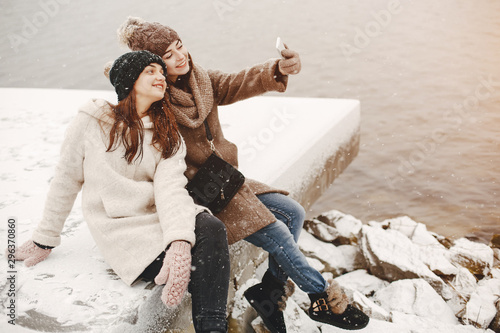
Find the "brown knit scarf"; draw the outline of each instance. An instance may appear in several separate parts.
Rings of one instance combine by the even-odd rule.
[[[193,68],[189,80],[189,85],[192,91],[192,94],[184,91],[173,86],[170,87],[170,99],[172,106],[172,110],[178,123],[189,128],[199,128],[212,109],[214,102],[213,90],[210,79],[207,72],[200,66],[192,63]]]

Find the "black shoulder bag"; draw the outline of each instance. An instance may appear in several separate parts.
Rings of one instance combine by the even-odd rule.
[[[188,181],[186,188],[197,204],[207,207],[215,214],[219,213],[231,200],[245,181],[243,174],[215,153],[215,148],[207,120],[204,121],[207,138],[211,147],[212,153],[199,169],[194,177]]]

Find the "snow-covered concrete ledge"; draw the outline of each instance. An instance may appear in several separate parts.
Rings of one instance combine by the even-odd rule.
[[[188,296],[177,310],[169,313],[158,298],[162,288],[144,282],[128,287],[118,279],[103,260],[82,218],[80,197],[78,198],[65,226],[61,245],[55,249],[47,260],[29,269],[19,262],[15,268],[16,296],[15,303],[16,327],[8,324],[9,284],[7,262],[2,254],[0,278],[0,299],[4,315],[0,321],[0,331],[89,332],[161,332],[168,328],[190,331],[190,301]],[[221,108],[220,116],[225,136],[239,146],[240,169],[247,176],[286,190],[306,207],[310,206],[357,155],[359,144],[360,111],[358,101],[348,100],[272,97],[259,97]],[[90,91],[0,88],[0,157],[2,161],[0,204],[0,226],[1,244],[7,244],[7,219],[13,217],[16,221],[16,241],[20,244],[29,238],[41,215],[45,197],[66,126],[83,103],[90,98],[104,98],[114,103],[114,93],[110,91]],[[229,311],[241,309],[233,299],[266,258],[265,254],[243,241],[231,246],[232,260],[232,288],[229,299]],[[246,312],[232,321],[233,327],[239,322],[235,331],[245,331]]]

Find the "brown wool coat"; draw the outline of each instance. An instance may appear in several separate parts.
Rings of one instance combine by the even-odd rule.
[[[283,92],[286,90],[288,77],[280,74],[277,68],[278,58],[229,75],[218,71],[205,71],[197,65],[194,66],[198,74],[205,72],[210,80],[193,89],[208,95],[213,91],[213,98],[205,98],[203,102],[197,101],[196,106],[197,111],[201,109],[200,103],[212,103],[212,105],[204,105],[207,111],[196,113],[199,118],[196,125],[183,123],[179,116],[183,108],[183,103],[171,97],[171,103],[178,122],[180,131],[185,141],[187,148],[186,162],[187,166],[186,176],[189,180],[195,175],[198,169],[206,160],[211,153],[210,147],[202,120],[206,118],[213,136],[217,154],[237,168],[238,166],[237,148],[235,144],[225,139],[222,131],[218,113],[218,105],[226,105],[271,91]],[[226,208],[216,215],[226,225],[229,245],[250,235],[277,220],[274,216],[259,200],[255,195],[272,192],[289,193],[271,187],[265,184],[247,178],[244,184]],[[212,84],[210,88],[203,86]]]

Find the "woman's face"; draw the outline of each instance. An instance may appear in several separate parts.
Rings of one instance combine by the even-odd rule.
[[[167,75],[169,78],[169,80],[175,81],[179,75],[184,75],[189,71],[190,67],[188,54],[188,50],[184,46],[181,40],[176,41],[178,42],[173,42],[167,49],[165,53],[162,58],[167,66]]]
[[[151,63],[145,68],[136,81],[134,85],[135,96],[138,102],[146,104],[147,103],[151,104],[163,98],[167,87],[166,80],[164,75],[162,66],[156,63]]]

